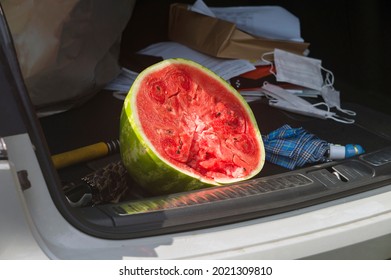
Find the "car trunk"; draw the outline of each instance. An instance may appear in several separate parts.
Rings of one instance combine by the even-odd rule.
[[[120,157],[119,153],[60,169],[56,172],[61,185],[48,186],[59,209],[69,221],[83,231],[96,236],[111,239],[131,238],[210,227],[247,220],[294,210],[377,188],[391,183],[391,116],[388,109],[391,101],[388,91],[389,59],[386,49],[390,46],[389,37],[381,31],[389,20],[381,6],[381,1],[367,2],[332,1],[325,7],[317,3],[305,4],[298,1],[265,1],[230,1],[224,5],[281,5],[300,18],[303,39],[311,43],[310,56],[322,59],[325,67],[333,71],[336,79],[335,87],[340,90],[344,108],[356,111],[355,124],[346,124],[299,115],[270,107],[265,99],[250,103],[263,136],[287,123],[292,127],[302,127],[327,142],[345,145],[351,143],[359,144],[367,151],[363,155],[349,159],[309,165],[292,171],[268,162],[254,179],[240,183],[162,196],[147,195],[131,178],[126,177],[127,191],[120,201],[93,205],[71,206],[66,197],[74,202],[79,201],[83,194],[90,192],[91,186],[82,178],[100,171],[111,163],[119,164]],[[102,90],[89,100],[66,112],[38,118],[51,155],[60,153],[96,143],[116,140],[119,136],[119,120],[123,101],[116,99],[110,91]],[[132,54],[149,44],[167,40],[168,6],[173,1],[138,1],[131,19],[123,35],[120,60],[122,65],[136,70],[146,66],[140,65]],[[205,1],[209,6],[222,5],[213,1]]]
[[[261,172],[252,180],[238,184],[156,197],[144,193],[136,183],[129,181],[127,194],[117,203],[105,203],[98,205],[72,208],[76,213],[84,218],[90,223],[105,227],[107,238],[132,237],[198,228],[239,221],[288,211],[332,200],[381,186],[390,182],[390,177],[391,141],[390,116],[372,110],[357,104],[346,104],[347,108],[357,111],[356,123],[350,125],[300,116],[269,107],[264,101],[250,103],[262,133],[266,134],[285,124],[295,127],[302,127],[325,140],[332,143],[360,143],[366,150],[366,154],[351,159],[307,166],[300,169],[291,171],[277,165],[267,162]],[[53,154],[74,149],[97,142],[117,139],[122,102],[114,98],[110,92],[101,92],[89,102],[78,108],[61,114],[40,119],[50,148]],[[74,201],[79,200],[84,192],[90,188],[82,178],[120,160],[119,153],[114,155],[64,168],[58,171],[63,186],[76,184],[69,193]],[[95,234],[100,236],[99,229]]]

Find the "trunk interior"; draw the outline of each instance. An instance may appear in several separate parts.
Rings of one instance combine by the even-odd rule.
[[[250,103],[262,134],[266,134],[286,124],[292,127],[302,127],[320,138],[332,143],[344,145],[351,143],[360,145],[367,151],[364,155],[350,159],[314,165],[291,171],[266,161],[263,169],[253,180],[233,185],[156,197],[147,194],[125,174],[121,179],[129,186],[119,202],[70,207],[74,217],[69,217],[83,222],[85,230],[94,235],[109,238],[131,238],[206,227],[245,220],[288,211],[332,200],[379,187],[391,182],[391,117],[388,113],[391,104],[388,86],[390,71],[389,57],[390,37],[384,30],[389,22],[382,1],[367,2],[329,1],[327,5],[297,1],[227,1],[224,6],[243,5],[281,5],[300,18],[303,38],[310,43],[310,56],[321,59],[325,67],[333,71],[335,76],[335,87],[340,90],[343,107],[357,112],[354,124],[344,124],[329,120],[317,119],[280,110],[270,107],[264,99]],[[119,120],[123,101],[114,97],[111,91],[101,90],[88,101],[66,112],[39,119],[50,151],[52,155],[100,142],[115,140],[119,138]],[[138,63],[133,54],[149,44],[167,40],[168,5],[174,1],[154,1],[146,0],[137,2],[131,19],[123,35],[120,61],[122,65],[137,70],[146,66]],[[120,162],[119,153],[57,170],[65,193],[73,202],[79,201],[83,194],[90,192],[90,186],[83,178],[112,164]],[[222,5],[217,1],[204,1],[210,6]]]

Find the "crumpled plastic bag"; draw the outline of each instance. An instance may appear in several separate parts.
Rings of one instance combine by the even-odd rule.
[[[53,0],[0,0],[11,31],[23,77],[33,104],[41,112],[66,110],[84,101],[93,95],[112,79],[118,75],[120,71],[118,60],[121,36],[124,29],[131,16],[136,0],[118,0],[114,1],[98,0],[69,0],[65,1]]]

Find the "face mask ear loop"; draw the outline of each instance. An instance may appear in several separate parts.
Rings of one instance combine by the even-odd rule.
[[[327,115],[326,118],[332,119],[338,122],[349,124],[355,123],[353,119],[344,118],[339,116],[335,114],[336,115]],[[330,113],[330,107],[327,103],[323,102],[320,102],[312,105],[315,107],[321,106],[321,105],[326,107],[327,109],[327,113]],[[338,117],[335,117],[336,116]]]
[[[338,122],[348,124],[352,124],[356,121],[355,120],[341,117],[337,115],[335,115],[339,117],[331,116],[327,116],[326,118],[332,119]]]
[[[334,81],[334,77],[333,73],[329,70],[321,66],[321,69],[326,72],[326,76],[324,84],[325,87],[329,86],[329,87],[333,88]]]
[[[261,60],[266,63],[271,66],[270,71],[271,75],[272,73],[276,78],[277,74],[274,71],[274,66],[273,62],[266,59],[264,57],[268,55],[274,55],[274,51],[270,52],[267,52],[262,55]]]
[[[332,119],[338,122],[348,124],[352,124],[356,121],[355,120],[346,118],[344,118],[335,114],[331,115],[327,115],[326,118],[328,119]],[[330,107],[327,103],[323,102],[318,103],[312,105],[315,107],[317,107],[321,105],[326,106],[327,110],[327,113],[330,113]]]
[[[327,109],[328,114],[330,111],[330,107],[327,103],[323,102],[319,102],[319,103],[312,104],[313,107],[317,107],[322,105],[326,107]]]
[[[351,116],[355,116],[356,114],[355,112],[350,110],[342,109],[340,107],[336,107],[336,109],[346,114]],[[318,106],[322,105],[326,106],[327,110],[327,112],[330,112],[330,107],[327,103],[323,102],[321,102],[319,103],[313,104],[314,107],[318,107]],[[354,123],[354,120],[350,119],[343,118],[347,120],[347,122],[341,121],[339,122],[350,123]],[[342,117],[340,117],[341,119],[342,119]]]
[[[336,109],[343,113],[344,113],[351,116],[356,116],[356,112],[355,112],[351,110],[343,109],[339,107],[336,107]]]

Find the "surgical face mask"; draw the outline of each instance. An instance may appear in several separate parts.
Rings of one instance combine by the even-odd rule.
[[[334,77],[332,72],[326,69],[321,66],[321,60],[311,58],[295,54],[278,49],[276,49],[272,52],[264,55],[274,54],[274,58],[275,72],[271,71],[276,77],[276,80],[280,82],[285,82],[313,89],[319,92],[329,108],[334,108],[344,113],[353,116],[357,114],[355,112],[341,108],[339,91],[336,91],[333,87],[334,81]],[[267,63],[273,64],[263,57],[262,60]],[[325,80],[323,80],[322,69],[325,73]]]
[[[273,53],[274,53],[274,65],[277,72],[271,72],[276,76],[276,80],[280,82],[286,82],[312,89],[320,91],[324,83],[323,79],[322,72],[321,60],[316,59],[298,55],[278,49],[275,49]],[[272,64],[271,62],[266,60],[263,56],[262,61]],[[272,54],[270,53],[266,53],[265,55]]]
[[[262,88],[262,91],[269,100],[269,105],[273,107],[300,114],[323,119],[332,119],[338,122],[347,123],[354,123],[354,120],[344,118],[339,116],[335,113],[330,111],[330,107],[325,103],[323,102],[315,104],[312,104],[302,98],[296,96],[280,87],[267,83],[265,83]],[[320,106],[326,107],[326,110],[321,109]]]

